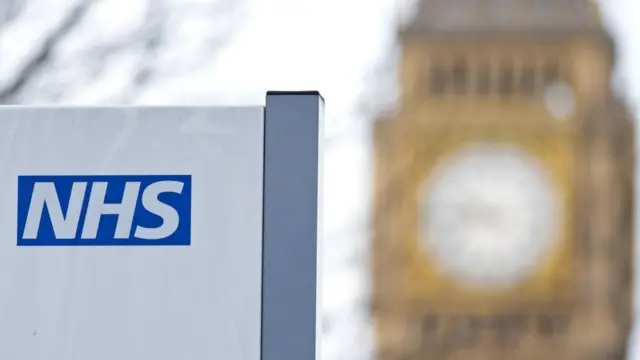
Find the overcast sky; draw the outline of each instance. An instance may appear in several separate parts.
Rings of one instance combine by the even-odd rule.
[[[357,310],[366,292],[364,267],[366,251],[363,221],[366,217],[368,182],[368,150],[365,132],[361,131],[366,120],[359,106],[363,94],[374,84],[371,71],[385,50],[394,25],[395,6],[391,0],[247,0],[239,31],[220,56],[201,50],[209,39],[199,36],[219,24],[197,10],[178,12],[185,2],[180,0],[161,0],[172,7],[171,30],[166,41],[171,50],[158,56],[164,65],[180,71],[159,72],[140,93],[136,102],[143,104],[189,103],[263,104],[265,90],[287,90],[316,89],[321,91],[327,100],[327,134],[335,140],[326,157],[325,188],[325,307],[328,321],[328,332],[325,338],[324,358],[328,360],[356,360],[368,354],[367,327]],[[147,0],[102,0],[54,54],[50,70],[26,93],[33,102],[51,101],[48,87],[64,91],[61,102],[91,104],[118,101],[118,96],[126,91],[139,54],[133,49],[102,59],[105,67],[96,79],[81,50],[95,44],[110,44],[114,38],[127,38],[144,18]],[[40,38],[64,16],[66,10],[79,0],[30,0],[29,15],[0,35],[0,88],[10,80]],[[621,78],[625,90],[634,105],[640,104],[640,41],[635,38],[640,32],[640,2],[636,0],[608,0],[604,9],[609,25],[619,41]],[[191,0],[192,6],[217,0]]]

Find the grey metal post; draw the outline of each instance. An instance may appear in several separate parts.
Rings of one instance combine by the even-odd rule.
[[[320,246],[318,241],[321,233],[322,195],[322,141],[324,100],[318,92],[285,92],[269,91],[266,97],[264,171],[262,322],[261,360],[318,360],[320,330],[319,326]]]

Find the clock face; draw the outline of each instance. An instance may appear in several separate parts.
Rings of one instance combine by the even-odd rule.
[[[520,149],[506,145],[473,145],[444,160],[435,167],[423,189],[421,211],[422,238],[427,251],[440,271],[453,277],[461,285],[473,288],[503,288],[516,285],[530,276],[547,256],[552,248],[562,220],[559,197],[548,172],[537,160]]]

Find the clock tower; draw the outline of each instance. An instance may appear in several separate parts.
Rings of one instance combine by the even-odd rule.
[[[634,127],[623,103],[609,88],[615,58],[614,42],[602,26],[597,6],[590,0],[419,0],[415,19],[398,33],[402,46],[399,81],[401,92],[398,112],[393,117],[377,119],[374,126],[375,172],[373,229],[372,304],[380,360],[539,360],[624,360],[632,320]]]

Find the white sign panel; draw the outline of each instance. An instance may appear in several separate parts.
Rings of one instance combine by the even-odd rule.
[[[308,302],[309,295],[317,296],[317,202],[305,205],[278,187],[293,179],[302,179],[296,197],[318,196],[318,151],[306,145],[267,136],[270,128],[296,131],[287,118],[286,106],[270,114],[269,102],[296,104],[311,99],[322,105],[317,93],[269,93],[266,107],[223,108],[201,107],[46,108],[0,107],[0,184],[4,192],[0,193],[0,359],[92,360],[189,359],[261,360],[314,359],[317,346],[316,302]],[[306,113],[295,112],[305,126],[318,131],[299,135],[318,145],[320,111]],[[301,317],[313,317],[313,322],[278,321],[281,306],[299,308]],[[285,336],[302,336],[300,348],[282,357],[278,352]],[[290,167],[297,161],[280,152],[283,145],[306,160],[312,155],[311,163],[299,171]],[[302,275],[293,279],[281,270],[299,265],[301,256],[314,267],[298,268]],[[287,227],[283,221],[289,211],[297,212],[304,224]],[[294,208],[282,208],[277,201]]]

